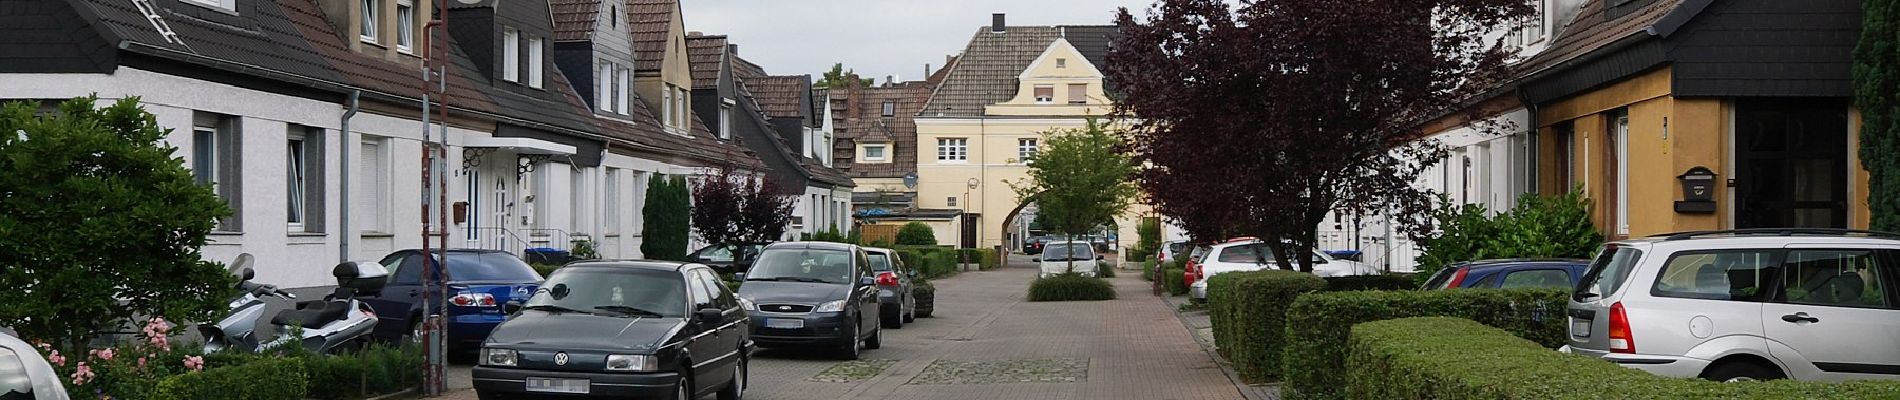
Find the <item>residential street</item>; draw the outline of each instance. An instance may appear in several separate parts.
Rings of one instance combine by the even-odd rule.
[[[766,350],[754,353],[748,399],[781,399],[1140,399],[1147,400],[1244,399],[1240,392],[1208,354],[1201,349],[1167,303],[1152,295],[1137,271],[1125,271],[1112,279],[1118,290],[1118,300],[1097,302],[1028,303],[1022,300],[1035,271],[1027,256],[1015,256],[1008,267],[993,271],[969,272],[934,282],[939,289],[936,316],[884,333],[884,348],[865,352],[865,364],[887,361],[889,366],[873,376],[843,375],[823,379],[818,376],[841,362],[821,353]],[[466,366],[460,366],[451,387],[468,388]],[[465,389],[443,398],[456,400],[475,399],[473,392]],[[933,363],[950,374],[925,373]],[[941,368],[953,362],[964,368]],[[997,367],[998,373],[984,373],[988,367]]]

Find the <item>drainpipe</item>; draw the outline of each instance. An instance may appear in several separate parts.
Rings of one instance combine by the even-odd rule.
[[[1537,105],[1529,98],[1521,86],[1514,88],[1516,96],[1527,111],[1528,132],[1533,142],[1537,143],[1539,147],[1529,149],[1533,155],[1541,155],[1541,140],[1537,140],[1540,130]],[[1540,169],[1529,177],[1532,191],[1541,192],[1541,177],[1536,175],[1540,175],[1544,172]],[[1536,163],[1541,164],[1543,159],[1537,158]],[[1570,188],[1562,188],[1567,193]]]
[[[339,174],[341,178],[340,184],[339,209],[340,219],[339,224],[339,263],[350,261],[351,256],[350,242],[354,233],[350,227],[351,217],[350,211],[351,195],[351,175],[347,172],[350,165],[348,156],[350,145],[355,142],[350,140],[350,123],[353,117],[359,110],[359,98],[362,90],[352,90],[348,98],[348,108],[341,118],[340,124],[339,147]]]

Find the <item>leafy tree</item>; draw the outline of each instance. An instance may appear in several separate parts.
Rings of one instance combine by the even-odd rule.
[[[1590,204],[1577,189],[1562,195],[1545,198],[1530,193],[1520,197],[1517,207],[1495,214],[1478,204],[1457,204],[1440,195],[1440,207],[1433,210],[1431,215],[1438,230],[1418,237],[1419,250],[1417,279],[1422,283],[1438,270],[1455,263],[1495,258],[1589,258],[1604,240],[1590,220]]]
[[[834,63],[834,66],[828,71],[822,74],[821,79],[814,83],[815,87],[834,89],[848,88],[850,84],[859,87],[869,87],[875,84],[875,78],[861,78],[856,74],[854,70],[848,70],[843,67],[842,63]]]
[[[908,222],[900,228],[896,236],[896,245],[904,246],[908,245],[923,246],[934,246],[939,244],[934,236],[934,230],[922,222]]]
[[[232,213],[211,187],[197,184],[174,147],[161,142],[171,131],[158,126],[154,116],[140,109],[137,98],[122,99],[105,108],[95,108],[96,96],[65,101],[52,114],[36,115],[37,103],[13,102],[0,107],[0,172],[0,237],[0,287],[0,320],[24,337],[56,343],[75,355],[91,338],[94,331],[129,324],[134,317],[161,317],[175,321],[203,321],[222,311],[235,282],[219,263],[204,260],[200,250],[219,219]]]
[[[1900,25],[1900,5],[1894,0],[1864,0],[1862,34],[1854,55],[1853,75],[1857,85],[1856,102],[1862,116],[1860,155],[1863,167],[1870,175],[1870,188],[1867,200],[1872,215],[1871,228],[1884,231],[1900,231],[1900,115],[1896,115],[1900,106]]]
[[[785,237],[787,227],[790,223],[797,195],[787,194],[775,178],[768,175],[759,181],[749,183],[742,190],[743,207],[737,221],[741,239],[752,242],[761,243],[775,241]]]
[[[745,198],[741,188],[750,185],[753,178],[748,174],[742,173],[730,164],[721,166],[714,174],[703,176],[692,184],[691,190],[693,202],[690,215],[692,227],[706,243],[719,244],[735,243],[741,235],[738,221],[743,211]]]
[[[1133,180],[1138,171],[1138,164],[1122,150],[1126,147],[1122,138],[1108,129],[1099,121],[1090,118],[1085,128],[1048,132],[1034,163],[1030,164],[1026,180],[1010,184],[1022,198],[1034,197],[1038,208],[1038,217],[1050,219],[1054,231],[1074,238],[1089,234],[1121,214],[1140,192]]]
[[[642,211],[644,217],[643,238],[641,249],[644,258],[655,260],[685,261],[688,251],[691,209],[689,183],[682,177],[668,177],[662,174],[656,174],[650,179],[645,208]]]
[[[1437,143],[1413,140],[1424,117],[1486,89],[1503,76],[1507,55],[1488,31],[1496,26],[1512,26],[1533,11],[1523,0],[1372,0],[1343,2],[1328,0],[1280,0],[1244,2],[1233,9],[1223,0],[1162,0],[1141,20],[1124,8],[1116,15],[1121,36],[1114,41],[1105,73],[1121,94],[1116,113],[1134,122],[1132,149],[1145,168],[1140,182],[1161,213],[1176,219],[1196,239],[1205,242],[1240,233],[1267,239],[1281,268],[1312,271],[1311,259],[1284,255],[1309,253],[1315,244],[1317,226],[1330,211],[1388,212],[1416,231],[1428,231],[1429,196],[1411,183],[1445,153]]]
[[[1149,217],[1141,219],[1137,227],[1138,242],[1135,246],[1136,257],[1135,260],[1144,260],[1151,254],[1155,253],[1160,248],[1161,234],[1161,226],[1159,218]]]

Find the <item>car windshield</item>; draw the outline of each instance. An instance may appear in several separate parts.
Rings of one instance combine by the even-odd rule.
[[[852,253],[842,250],[820,249],[768,249],[761,254],[746,277],[748,281],[794,281],[822,283],[846,284],[852,282]]]
[[[685,316],[685,289],[683,280],[677,272],[626,268],[593,268],[584,267],[558,269],[522,307],[529,309],[675,318]]]
[[[451,279],[458,281],[493,281],[534,282],[542,279],[538,272],[518,258],[506,253],[464,253],[450,252],[447,257],[447,264]]]
[[[890,261],[889,255],[879,252],[870,252],[867,256],[870,265],[873,271],[892,271],[892,264]]]
[[[1090,260],[1094,260],[1095,258],[1093,247],[1086,243],[1079,243],[1071,242],[1069,243],[1059,243],[1051,244],[1043,250],[1043,254],[1041,258],[1045,261]]]

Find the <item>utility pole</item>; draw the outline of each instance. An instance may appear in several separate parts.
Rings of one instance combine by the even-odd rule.
[[[437,223],[447,224],[446,210],[439,206],[446,203],[446,179],[437,165],[439,152],[446,156],[448,125],[448,108],[446,88],[450,64],[447,59],[446,28],[447,0],[434,0],[434,19],[425,24],[421,106],[422,113],[421,206],[423,269],[424,275],[422,297],[424,320],[420,322],[420,333],[425,359],[421,392],[426,397],[440,396],[446,389],[446,327],[439,312],[446,307],[448,274],[444,264],[446,257],[446,229],[441,232],[437,245],[432,247],[429,240],[437,234]],[[436,102],[435,111],[439,112],[440,142],[431,132],[431,101]]]

